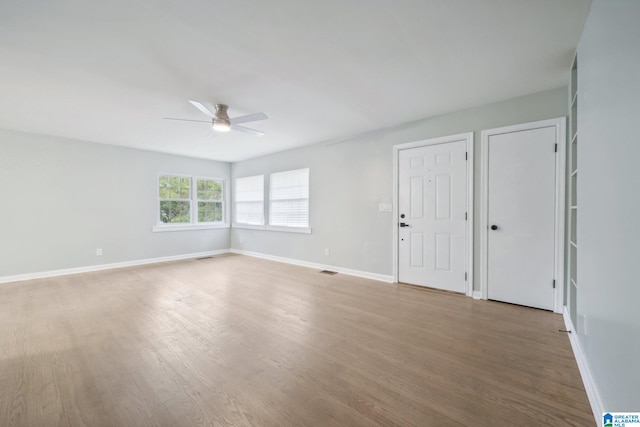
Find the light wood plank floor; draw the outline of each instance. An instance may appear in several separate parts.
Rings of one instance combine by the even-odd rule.
[[[0,285],[0,426],[351,426],[595,426],[572,352],[560,316],[547,312],[402,285],[398,286],[341,275],[327,276],[314,270],[236,255],[224,255],[204,260],[192,260]]]

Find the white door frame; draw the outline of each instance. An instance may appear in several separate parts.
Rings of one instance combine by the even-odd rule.
[[[465,253],[466,253],[465,270],[467,274],[466,289],[465,294],[472,297],[473,289],[473,188],[474,177],[473,173],[474,167],[474,136],[473,132],[465,133],[407,143],[396,145],[393,148],[393,227],[393,277],[394,283],[398,283],[398,259],[399,253],[398,230],[399,200],[399,169],[398,164],[400,151],[415,148],[433,145],[450,143],[465,140],[466,142],[466,150],[468,154],[467,163],[467,190],[466,205],[467,217]]]
[[[564,295],[564,251],[565,203],[565,186],[566,118],[558,118],[527,123],[481,131],[481,153],[480,157],[481,177],[480,195],[481,199],[480,224],[480,286],[482,299],[488,299],[488,192],[488,145],[490,136],[545,127],[555,126],[556,130],[557,152],[555,175],[555,227],[554,240],[555,253],[554,260],[554,277],[556,285],[554,295],[554,312],[563,313]]]

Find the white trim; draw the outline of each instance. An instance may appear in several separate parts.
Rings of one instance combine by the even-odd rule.
[[[395,145],[393,148],[393,205],[392,224],[393,258],[392,262],[393,266],[392,273],[393,281],[398,282],[399,271],[398,262],[399,251],[398,246],[399,184],[399,171],[398,164],[400,151],[432,145],[456,142],[462,140],[466,140],[466,150],[468,154],[467,165],[467,193],[466,210],[468,214],[466,232],[466,251],[465,269],[467,273],[467,278],[465,294],[468,296],[473,296],[473,255],[474,217],[473,213],[474,209],[473,201],[474,181],[474,132],[459,134]]]
[[[467,146],[468,159],[467,160],[467,208],[468,216],[467,220],[468,224],[467,229],[467,271],[468,275],[467,288],[467,296],[473,296],[474,292],[474,185],[475,179],[474,172],[475,152],[474,147],[475,143],[474,138],[474,132],[468,133]]]
[[[313,230],[309,227],[290,227],[284,226],[262,225],[258,225],[237,223],[233,223],[233,228],[266,231],[284,232],[306,234],[311,234]]]
[[[236,222],[232,223],[232,228],[244,229],[259,230],[266,230],[265,225],[252,224],[238,223],[234,223]]]
[[[157,225],[152,228],[152,232],[162,232],[185,231],[195,230],[216,229],[227,229],[231,226],[227,223],[213,223],[211,224],[197,224],[169,224]]]
[[[219,250],[202,252],[153,258],[115,263],[65,269],[40,272],[0,277],[0,284],[5,283],[23,281],[35,279],[61,276],[119,268],[173,261],[230,253],[229,249]]]
[[[554,262],[554,277],[556,281],[553,309],[555,313],[562,313],[564,302],[564,255],[565,183],[565,171],[566,133],[565,135],[566,117],[526,123],[481,131],[481,156],[480,160],[481,172],[481,189],[480,196],[481,200],[480,221],[480,288],[483,300],[488,298],[487,276],[488,272],[488,235],[487,231],[488,227],[488,142],[490,136],[552,126],[556,127],[556,136],[557,150],[555,170],[555,201],[556,209],[555,213],[554,240],[555,251]]]
[[[488,256],[487,252],[488,242],[488,156],[488,137],[483,130],[481,133],[480,170],[480,246],[480,291],[482,299],[488,299],[488,290],[487,286],[488,276]]]
[[[235,249],[231,249],[230,252],[232,253],[254,257],[284,263],[321,270],[328,270],[352,276],[364,278],[389,283],[393,283],[394,281],[392,276],[355,270],[334,266],[310,262],[255,252]]]
[[[399,262],[398,257],[398,243],[399,233],[398,228],[399,208],[398,204],[399,190],[398,188],[399,184],[399,169],[398,165],[399,153],[399,149],[396,145],[393,148],[393,163],[392,168],[393,172],[392,199],[392,216],[391,220],[392,230],[392,275],[394,283],[398,283],[398,266]]]
[[[599,392],[586,357],[582,349],[580,342],[579,337],[573,324],[567,306],[564,307],[563,316],[566,330],[571,331],[568,335],[574,355],[576,361],[579,369],[592,411],[594,417],[598,426],[602,426],[602,414],[605,412],[604,405]]]
[[[282,226],[266,225],[265,229],[268,231],[272,231],[285,232],[296,233],[311,234],[312,229],[309,227],[292,227]]]
[[[557,118],[558,122],[556,129],[557,151],[556,172],[556,196],[555,231],[554,241],[556,250],[555,253],[555,269],[554,273],[556,280],[556,289],[554,303],[554,311],[561,314],[565,303],[564,299],[565,279],[565,238],[566,192],[566,117]]]

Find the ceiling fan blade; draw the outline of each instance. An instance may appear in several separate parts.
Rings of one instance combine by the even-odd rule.
[[[212,112],[205,106],[200,102],[199,101],[189,100],[189,102],[203,113],[214,120],[216,117],[214,113]]]
[[[196,122],[212,124],[210,120],[196,120],[188,119],[174,118],[170,118],[166,117],[163,119],[167,120],[182,121]]]
[[[263,120],[268,119],[268,118],[265,113],[259,112],[261,113],[257,113],[238,117],[232,118],[230,119],[231,125],[239,124],[244,123]]]
[[[265,135],[265,133],[263,132],[252,129],[237,125],[233,125],[232,124],[231,129],[238,131],[255,136],[260,137]]]

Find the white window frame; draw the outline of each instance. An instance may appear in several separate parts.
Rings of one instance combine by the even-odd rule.
[[[264,174],[260,174],[256,175],[252,175],[234,178],[233,201],[234,208],[233,217],[233,227],[237,228],[254,229],[262,230],[265,229],[265,224],[266,220],[265,213],[265,183]],[[262,177],[262,224],[254,224],[242,222],[237,222],[237,195],[236,191],[237,189],[236,184],[238,179],[253,178],[257,177]]]
[[[196,175],[189,175],[173,173],[158,173],[155,180],[156,194],[156,225],[152,227],[152,232],[162,232],[179,231],[228,228],[226,202],[227,184],[225,179],[220,178]],[[190,199],[174,199],[178,201],[190,201],[190,223],[162,223],[160,220],[160,202],[165,199],[160,199],[160,192],[159,181],[162,176],[185,178],[190,178]],[[222,206],[222,221],[202,222],[198,222],[198,205],[197,180],[207,180],[220,182],[222,186],[221,202]]]

